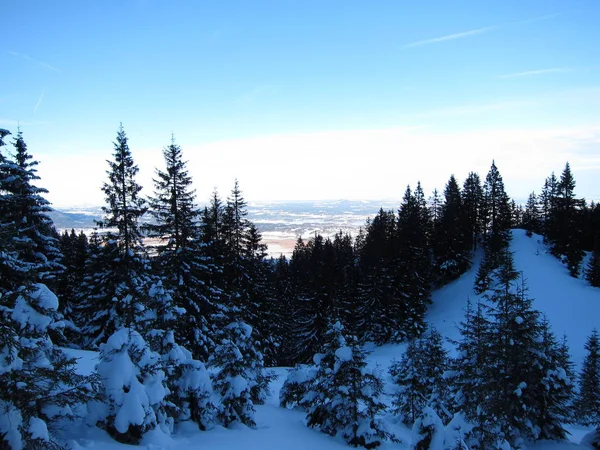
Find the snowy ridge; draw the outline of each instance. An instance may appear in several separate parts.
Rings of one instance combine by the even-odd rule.
[[[566,267],[549,253],[543,242],[543,237],[535,234],[530,238],[526,236],[524,230],[517,229],[512,231],[512,240],[509,248],[513,253],[516,270],[522,272],[526,281],[529,296],[534,299],[533,306],[548,318],[554,332],[559,339],[566,334],[572,358],[578,371],[584,356],[584,345],[593,328],[600,326],[600,289],[592,287],[584,279],[576,279],[570,276]],[[427,319],[430,324],[434,325],[444,337],[455,339],[459,337],[456,325],[462,320],[468,299],[476,301],[477,296],[473,291],[473,285],[480,257],[476,257],[472,268],[456,281],[433,293],[433,303],[429,310]]]

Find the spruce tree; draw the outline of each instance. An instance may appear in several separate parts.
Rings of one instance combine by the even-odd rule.
[[[590,285],[594,287],[600,287],[600,251],[599,249],[600,245],[595,245],[589,260],[586,273],[586,278]]]
[[[502,255],[508,247],[510,241],[511,215],[509,198],[505,191],[502,177],[493,161],[490,170],[487,175],[483,188],[482,227],[484,238],[484,257],[478,270],[474,288],[477,293],[482,293],[490,287],[492,272],[502,265]]]
[[[220,397],[219,403],[216,405],[217,419],[223,426],[228,427],[236,423],[240,423],[252,428],[256,426],[254,418],[255,411],[252,392],[265,387],[258,385],[257,375],[262,369],[262,355],[255,349],[252,339],[252,329],[246,324],[242,322],[233,322],[226,327],[222,341],[216,348],[209,362],[212,367],[219,368],[213,378],[213,389]]]
[[[580,272],[580,265],[584,255],[582,248],[583,232],[583,212],[586,208],[583,199],[577,199],[574,192],[576,184],[568,162],[556,186],[556,193],[552,200],[547,229],[547,238],[551,248],[551,252],[566,263],[571,276],[578,277]]]
[[[314,360],[317,369],[303,402],[307,409],[306,424],[332,436],[341,435],[349,445],[367,448],[375,448],[381,444],[384,439],[392,439],[392,435],[386,431],[377,416],[384,410],[385,406],[380,399],[383,392],[383,382],[374,371],[366,368],[366,354],[354,337],[344,338],[343,327],[339,321],[328,327],[323,352],[315,355]]]
[[[14,160],[5,162],[6,176],[4,180],[3,190],[9,194],[5,198],[8,203],[4,218],[5,222],[12,223],[16,230],[14,247],[22,261],[36,265],[35,274],[26,274],[34,281],[42,282],[52,287],[56,284],[56,277],[64,268],[60,263],[62,256],[59,250],[53,223],[48,214],[51,210],[49,202],[43,197],[48,191],[33,184],[39,178],[36,168],[38,164],[29,153],[21,131],[19,131],[13,142],[14,150]]]
[[[37,177],[19,132],[15,144],[19,149],[14,160],[4,153],[4,137],[10,133],[0,128],[0,386],[0,448],[62,448],[57,442],[58,429],[57,424],[64,419],[74,419],[80,406],[94,398],[96,379],[77,374],[75,360],[56,347],[51,336],[61,335],[64,324],[59,313],[59,300],[41,281],[51,281],[57,267],[55,242],[51,236],[44,234],[54,228],[46,213],[49,204],[39,195],[46,191],[30,184]]]
[[[482,234],[481,221],[483,198],[483,191],[480,178],[478,174],[474,172],[470,172],[463,185],[462,193],[463,215],[464,221],[463,223],[465,234],[470,245],[470,250],[475,250],[481,233]]]
[[[579,377],[579,391],[575,403],[575,408],[577,419],[582,423],[588,425],[600,426],[600,338],[597,330],[594,328],[585,345],[585,349],[587,353],[584,359]]]
[[[108,181],[101,187],[106,197],[106,204],[103,208],[104,218],[96,223],[104,233],[98,235],[100,244],[91,258],[81,292],[80,313],[84,322],[82,329],[86,340],[86,347],[96,348],[100,343],[104,342],[116,331],[123,327],[137,329],[135,324],[140,312],[144,310],[148,292],[152,283],[149,264],[143,244],[139,221],[146,211],[146,203],[140,195],[141,187],[135,180],[138,171],[129,148],[127,136],[121,125],[114,146],[114,160],[109,161]]]
[[[122,327],[110,336],[106,343],[101,344],[99,362],[96,369],[102,383],[102,400],[92,410],[88,418],[91,423],[104,429],[118,442],[130,444],[138,444],[145,433],[159,426],[165,432],[169,432],[169,420],[165,408],[165,398],[168,392],[160,355],[152,350],[141,334],[132,328]]]
[[[159,239],[159,244],[155,245],[156,255],[154,261],[156,269],[166,289],[170,291],[176,306],[185,310],[187,314],[176,325],[178,335],[186,347],[191,350],[195,358],[206,361],[215,344],[212,340],[214,336],[215,293],[210,288],[211,273],[208,256],[203,253],[199,222],[200,213],[195,204],[195,193],[191,188],[192,180],[188,172],[181,149],[172,138],[171,144],[163,149],[163,154],[166,168],[162,171],[157,169],[154,181],[154,196],[149,199],[150,214],[154,219],[153,223],[147,225],[148,236]]]
[[[419,338],[409,341],[407,349],[400,360],[390,366],[390,373],[398,389],[393,402],[394,412],[405,424],[410,425],[414,423],[425,407],[433,408],[438,417],[443,417],[446,421],[450,418],[448,405],[447,386],[443,376],[448,367],[448,357],[443,345],[442,336],[434,329],[430,329]]]
[[[58,276],[58,282],[56,286],[56,294],[61,299],[60,304],[60,312],[63,314],[65,322],[65,335],[68,342],[72,345],[77,345],[81,343],[80,335],[78,311],[78,305],[81,286],[84,281],[86,269],[89,257],[89,247],[88,238],[82,231],[77,235],[73,228],[69,234],[66,229],[59,239],[59,244],[60,250],[63,256],[62,263],[66,269]]]
[[[533,233],[541,233],[540,217],[540,213],[538,207],[538,201],[534,191],[529,196],[527,201],[525,210],[523,216],[522,222],[522,226],[526,231],[526,236],[531,237]]]
[[[30,284],[21,287],[15,292],[1,292],[0,337],[0,381],[4,389],[0,390],[0,448],[7,444],[11,448],[61,448],[55,440],[60,433],[60,421],[75,419],[82,406],[95,398],[98,379],[78,374],[75,359],[69,357],[60,349],[55,346],[50,337],[52,331],[62,326],[58,312],[58,299],[44,284]]]
[[[380,344],[403,339],[398,333],[402,326],[402,314],[399,289],[399,273],[397,256],[398,252],[397,223],[393,212],[380,209],[377,215],[366,224],[364,238],[361,242],[357,252],[359,257],[357,272],[357,301],[362,309],[369,312],[369,326],[364,330],[363,338]]]
[[[465,231],[463,202],[458,184],[453,174],[449,180],[444,191],[444,201],[441,207],[441,212],[433,246],[435,257],[436,269],[438,276],[438,284],[442,285],[457,278],[465,272],[470,267],[470,260],[471,240]]]
[[[398,213],[397,237],[398,245],[398,252],[396,256],[396,269],[399,275],[398,285],[399,295],[396,299],[401,316],[401,329],[394,330],[395,340],[402,340],[408,337],[417,336],[424,331],[424,317],[431,300],[431,290],[432,254],[430,242],[432,228],[430,219],[422,189],[419,182],[413,194],[408,186]]]
[[[330,287],[331,283],[330,277],[331,273],[325,263],[325,254],[330,251],[329,246],[321,235],[317,235],[305,245],[303,240],[299,239],[294,250],[290,264],[290,271],[292,279],[293,310],[292,314],[294,318],[292,329],[293,339],[292,352],[294,356],[292,360],[296,363],[308,362],[313,354],[317,352],[323,343],[329,320],[332,316],[333,305]]]

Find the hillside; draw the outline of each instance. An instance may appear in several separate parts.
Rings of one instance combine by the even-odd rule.
[[[600,289],[591,287],[585,280],[572,278],[563,264],[548,253],[541,236],[535,234],[530,238],[526,236],[524,230],[517,229],[512,232],[513,237],[510,248],[513,253],[516,270],[522,272],[529,290],[529,296],[534,299],[534,307],[547,316],[558,338],[566,334],[574,363],[579,367],[584,355],[584,344],[592,329],[599,326],[600,308]],[[472,268],[458,280],[433,293],[433,304],[428,311],[428,321],[435,326],[445,337],[458,338],[456,324],[462,320],[464,310],[468,297],[475,301],[477,297],[472,290],[479,261],[477,257]]]
[[[534,305],[548,317],[556,334],[567,336],[574,362],[579,366],[584,356],[584,343],[592,328],[597,325],[600,311],[600,290],[591,287],[584,281],[571,278],[566,269],[557,259],[547,253],[540,236],[526,237],[524,230],[514,230],[511,246],[517,270],[522,271],[527,281],[530,296],[535,299]],[[297,411],[291,411],[277,407],[279,390],[286,376],[287,368],[276,368],[279,378],[271,385],[271,396],[266,405],[256,407],[257,430],[240,426],[232,430],[218,426],[207,432],[199,432],[193,427],[184,427],[174,436],[170,437],[154,433],[146,437],[141,448],[152,450],[185,450],[195,448],[227,450],[232,449],[291,449],[336,449],[349,448],[341,441],[307,428],[303,424],[304,413]],[[454,338],[458,336],[456,324],[462,320],[463,311],[468,298],[477,299],[472,290],[478,262],[477,257],[473,267],[459,279],[434,293],[433,302],[428,314],[428,322],[439,330],[445,337]],[[104,431],[81,428],[78,432],[69,434],[73,449],[122,450],[132,447],[114,443]],[[371,347],[370,364],[380,366],[386,380],[388,393],[393,390],[386,372],[391,360],[399,359],[404,349],[404,345],[388,345],[380,347]],[[570,427],[572,443],[539,443],[529,448],[537,450],[572,450],[586,448],[576,444],[588,430],[580,427]],[[389,415],[386,419],[391,429],[404,441],[399,444],[386,443],[380,449],[410,450],[410,430],[396,423]],[[80,368],[82,372],[91,371],[95,362],[95,352],[69,351],[80,358]]]

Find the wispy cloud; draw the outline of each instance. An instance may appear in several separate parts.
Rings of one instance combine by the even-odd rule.
[[[523,25],[552,19],[562,15],[562,13],[551,13],[553,14],[541,15],[543,16],[538,16],[520,21],[515,22],[512,24],[517,25]]]
[[[405,45],[404,47],[407,48],[414,47],[431,44],[451,40],[461,39],[467,37],[485,33],[494,29],[498,26],[489,26],[491,27],[486,27],[452,34],[434,38],[412,42]]]
[[[549,20],[561,15],[561,13],[553,13],[555,14],[550,14],[531,18],[520,21],[495,25],[490,26],[466,31],[418,41],[412,42],[404,45],[404,48],[414,47],[432,44],[452,40],[460,39],[485,33],[512,25],[524,25],[540,21]]]
[[[25,54],[20,53],[12,51],[8,52],[13,56],[21,58],[38,65],[48,70],[50,70],[59,73],[62,71],[56,67],[44,62],[31,57]]]
[[[37,111],[43,100],[44,96],[44,92],[43,91],[35,105],[33,112],[35,114]]]
[[[574,71],[570,68],[550,68],[548,69],[543,69],[526,71],[507,74],[501,75],[496,78],[504,79],[524,77],[554,73],[564,73]]]

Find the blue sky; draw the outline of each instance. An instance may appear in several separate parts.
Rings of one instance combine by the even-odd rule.
[[[426,190],[441,189],[452,172],[462,179],[472,169],[484,175],[495,158],[511,196],[522,197],[539,188],[551,170],[560,172],[568,159],[573,166],[580,195],[600,199],[600,43],[600,4],[596,0],[544,1],[285,1],[106,1],[102,2],[6,0],[2,7],[4,17],[0,45],[0,126],[14,131],[19,123],[32,153],[41,161],[42,184],[50,190],[49,199],[57,205],[102,203],[101,185],[119,122],[123,122],[148,195],[153,168],[162,164],[160,152],[173,133],[187,156],[200,200],[206,199],[215,186],[226,196],[237,176],[249,200],[344,198],[401,198],[406,184],[421,180]]]

